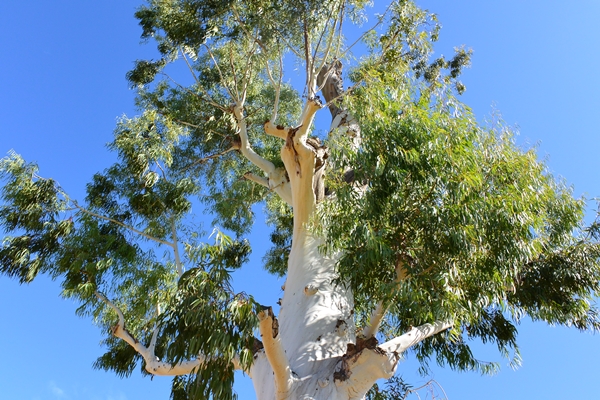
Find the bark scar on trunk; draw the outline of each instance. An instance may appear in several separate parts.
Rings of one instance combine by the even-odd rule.
[[[289,129],[287,137],[285,146],[293,151],[294,155],[294,159],[296,166],[296,173],[300,178],[301,176],[301,172],[299,156],[298,152],[294,145],[294,140],[295,136],[298,131],[302,126],[303,125],[299,125],[298,127],[292,128]]]
[[[349,367],[349,361],[356,361],[364,349],[372,350],[379,354],[383,355],[387,354],[384,350],[378,347],[379,341],[374,337],[366,338],[359,335],[356,340],[356,344],[352,343],[347,343],[347,351],[342,357],[340,367],[333,375],[335,381],[340,383],[349,379],[352,374],[352,372]],[[337,324],[340,324],[339,320]]]
[[[279,323],[273,312],[272,307],[268,306],[261,306],[261,309],[258,315],[258,317],[260,321],[264,320],[268,318],[272,319],[271,328],[272,333],[272,337],[273,339],[277,337],[279,332]]]
[[[315,155],[313,182],[313,189],[315,196],[316,203],[318,203],[325,198],[325,191],[324,174],[327,160],[329,156],[329,150],[326,145],[322,145],[319,139],[315,137],[308,137],[306,143],[312,150]]]

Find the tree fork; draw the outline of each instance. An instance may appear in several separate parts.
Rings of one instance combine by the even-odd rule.
[[[294,213],[294,239],[297,233],[304,229],[313,211],[315,203],[315,197],[313,189],[313,178],[315,166],[315,152],[312,147],[307,145],[307,136],[315,114],[322,106],[321,102],[316,98],[308,99],[298,125],[294,128],[290,128],[286,130],[286,141],[281,150],[281,158],[284,163],[286,169],[289,177],[292,190],[292,205]]]

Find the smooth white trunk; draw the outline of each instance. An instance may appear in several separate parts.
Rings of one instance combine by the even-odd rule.
[[[279,316],[279,333],[282,345],[290,366],[294,380],[287,398],[294,399],[348,399],[347,389],[341,390],[335,383],[333,375],[341,358],[346,352],[347,344],[355,341],[355,329],[353,315],[353,304],[351,292],[341,284],[336,283],[335,266],[336,258],[322,256],[318,248],[322,242],[304,233],[295,238],[289,258],[289,268]],[[276,399],[275,388],[272,370],[264,353],[259,351],[250,372],[256,391],[258,399]]]

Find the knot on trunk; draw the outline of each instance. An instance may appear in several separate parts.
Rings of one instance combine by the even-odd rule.
[[[380,354],[386,354],[384,350],[378,347],[378,340],[374,337],[366,338],[363,336],[358,336],[355,344],[353,343],[348,343],[346,354],[343,355],[340,363],[340,367],[333,375],[335,381],[340,383],[349,379],[352,373],[350,369],[350,364],[358,358],[364,349],[372,350]]]
[[[378,347],[377,346],[379,343],[377,339],[373,336],[369,338],[362,336],[358,336],[356,340],[356,344],[350,343],[347,344],[347,353],[343,356],[349,358],[359,353],[364,349],[368,349],[376,351],[379,353],[383,354],[386,352]]]
[[[254,338],[252,345],[252,353],[256,358],[256,354],[264,349],[264,347],[263,342],[256,338]]]

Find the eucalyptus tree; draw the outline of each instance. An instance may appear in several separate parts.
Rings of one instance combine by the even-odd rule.
[[[149,0],[136,11],[144,39],[157,43],[159,59],[138,61],[126,77],[137,92],[138,116],[119,120],[110,149],[118,154],[118,162],[92,177],[85,200],[73,199],[54,180],[39,176],[37,167],[13,153],[2,159],[3,197],[0,219],[7,234],[0,249],[1,273],[29,283],[41,272],[61,281],[64,295],[80,301],[79,313],[91,316],[104,329],[106,350],[95,366],[128,376],[138,364],[148,374],[173,376],[173,399],[232,397],[233,370],[242,370],[252,378],[258,399],[392,399],[406,386],[395,376],[404,352],[410,349],[426,369],[430,359],[460,370],[493,371],[497,365],[478,362],[469,345],[474,340],[493,343],[517,365],[519,361],[515,324],[524,317],[595,331],[600,325],[594,301],[599,292],[598,225],[583,226],[584,202],[549,174],[534,152],[517,147],[510,129],[500,123],[482,126],[456,96],[465,89],[458,79],[462,68],[469,64],[470,51],[458,49],[452,59],[432,58],[432,47],[440,31],[435,17],[408,0],[393,1],[382,13],[374,16],[365,0],[302,0],[278,2],[259,0]],[[252,247],[248,239],[259,203],[272,230],[272,247],[264,257],[266,270],[286,278],[279,309],[258,304],[248,294],[234,292],[230,271],[244,267]],[[204,243],[191,209],[201,204],[209,210],[220,230]],[[391,379],[387,390],[375,385],[379,379]]]

